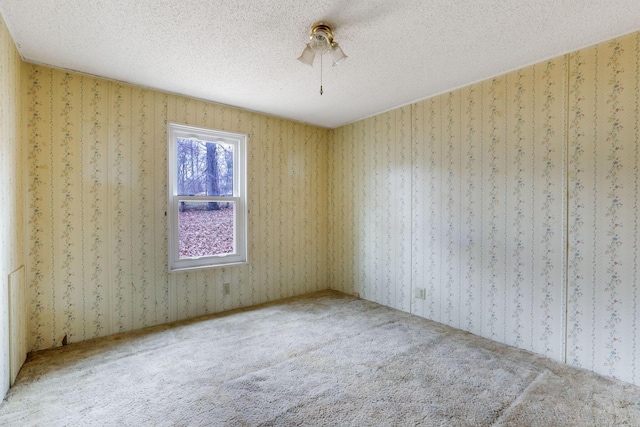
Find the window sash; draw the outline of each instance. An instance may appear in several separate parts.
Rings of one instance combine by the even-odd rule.
[[[170,152],[168,158],[168,188],[169,192],[167,213],[169,228],[169,271],[177,271],[202,268],[220,267],[247,262],[247,240],[246,231],[247,227],[246,186],[245,178],[246,162],[246,135],[200,128],[173,123],[169,123],[168,130],[168,143]],[[191,138],[214,142],[222,141],[234,145],[233,156],[233,196],[182,196],[177,194],[177,138]],[[234,202],[234,253],[199,257],[179,259],[179,207],[181,201],[189,201]]]
[[[171,211],[173,214],[172,223],[173,245],[171,245],[173,264],[174,269],[182,269],[206,266],[212,266],[212,263],[220,264],[223,260],[225,264],[237,263],[243,261],[244,245],[243,227],[238,225],[242,223],[241,216],[244,209],[241,197],[217,196],[173,196]],[[180,258],[179,251],[179,214],[180,202],[188,202],[192,201],[209,202],[234,202],[234,249],[233,253],[205,256],[190,258]]]

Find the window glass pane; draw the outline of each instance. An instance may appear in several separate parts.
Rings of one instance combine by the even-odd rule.
[[[214,142],[188,138],[177,138],[177,181],[178,195],[207,196],[233,196],[233,155],[234,145],[222,141]]]
[[[234,202],[182,201],[179,205],[179,259],[228,254],[234,253]]]

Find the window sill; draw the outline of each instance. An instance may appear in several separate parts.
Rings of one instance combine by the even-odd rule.
[[[243,265],[248,264],[248,261],[239,261],[237,262],[233,262],[221,264],[207,265],[200,266],[188,267],[169,269],[169,273],[174,273],[189,272],[197,270],[211,269],[231,267],[239,266]]]

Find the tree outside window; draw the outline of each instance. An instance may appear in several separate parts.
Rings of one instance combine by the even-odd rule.
[[[246,180],[244,174],[246,135],[192,127],[184,125],[169,124],[169,208],[168,212],[170,237],[169,260],[171,270],[176,270],[226,265],[246,261],[246,205],[244,184]]]

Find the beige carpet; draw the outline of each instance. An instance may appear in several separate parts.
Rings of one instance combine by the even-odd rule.
[[[0,407],[0,426],[270,426],[312,425],[333,426],[593,426],[640,426],[640,388],[577,369],[414,316],[335,292],[327,291],[252,308],[71,345],[34,354],[23,367],[16,384]]]

